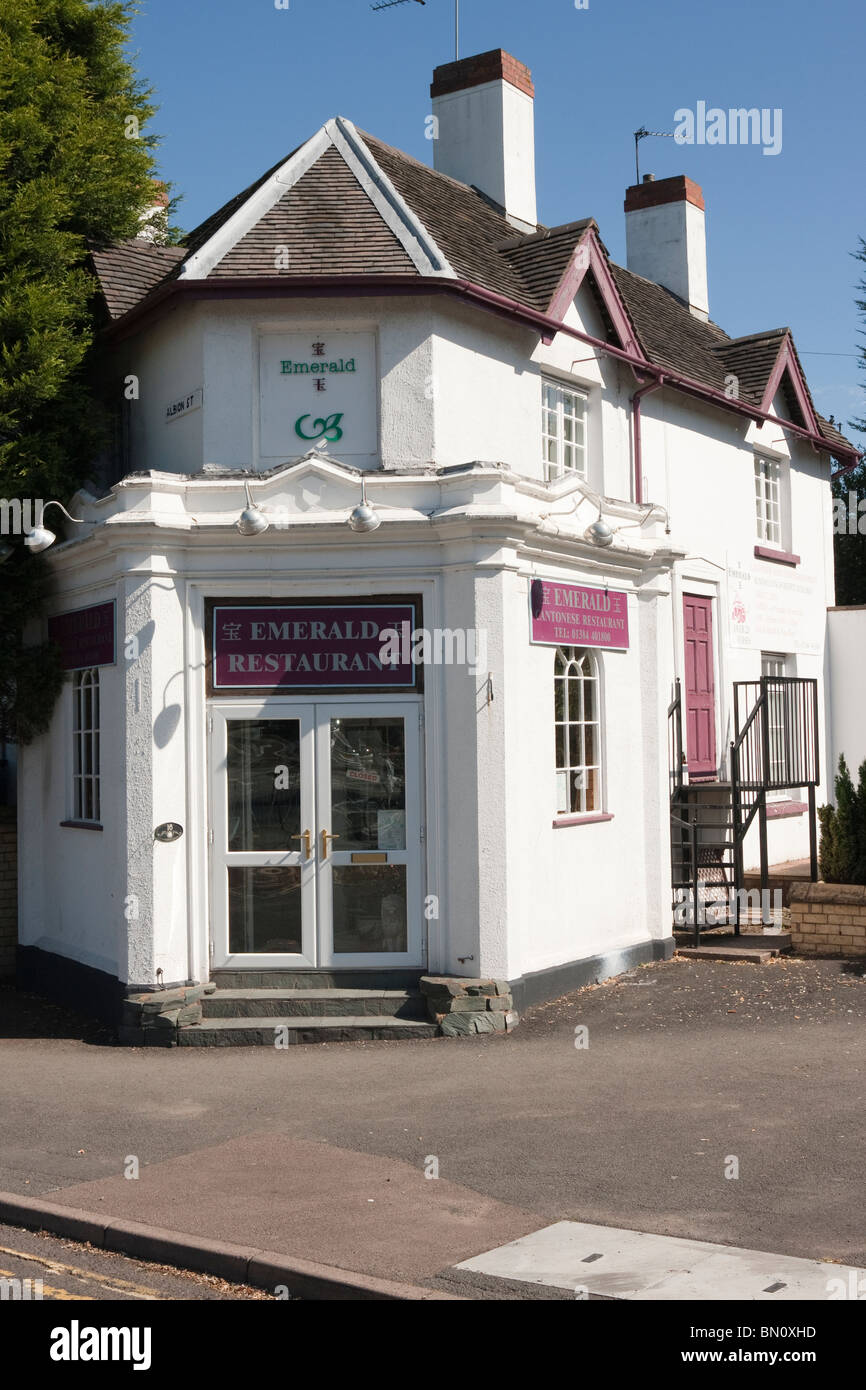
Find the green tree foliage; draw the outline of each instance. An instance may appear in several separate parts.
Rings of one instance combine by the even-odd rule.
[[[858,784],[855,788],[844,756],[840,756],[838,773],[835,783],[835,806],[823,806],[818,813],[821,825],[821,837],[819,863],[822,880],[829,883],[866,884],[866,761],[860,764],[858,775]]]
[[[43,556],[30,556],[20,545],[3,566],[0,588],[0,754],[4,743],[13,740],[24,745],[48,728],[55,703],[63,682],[58,649],[50,643],[24,644],[25,630],[28,621],[41,607],[50,583],[50,573]]]
[[[135,236],[141,215],[154,201],[154,136],[143,134],[154,107],[123,53],[134,9],[128,0],[99,4],[81,0],[0,0],[0,498],[65,499],[85,480],[108,436],[107,418],[94,385],[94,340],[99,320],[96,282],[87,260],[90,249]],[[7,736],[32,737],[32,711],[42,708],[54,686],[50,653],[23,653],[18,626],[0,636],[0,693]],[[21,615],[34,616],[45,593],[45,578],[31,555],[21,553],[0,567],[0,585],[11,590],[2,610],[2,622],[16,624]],[[20,559],[24,569],[15,578],[9,573]]]
[[[128,3],[89,4],[84,0],[3,0],[0,18],[0,473],[5,496],[64,496],[82,480],[100,439],[98,415],[85,371],[95,325],[95,281],[87,266],[88,248],[134,236],[143,210],[153,202],[154,138],[142,132],[154,109],[123,54],[132,11]]]

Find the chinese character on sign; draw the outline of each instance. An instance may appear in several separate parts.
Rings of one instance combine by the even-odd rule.
[[[326,389],[326,381],[320,377],[315,380],[315,389],[320,392],[325,391]]]
[[[240,640],[241,624],[236,622],[227,622],[222,625],[222,633],[226,641],[236,641]]]
[[[325,342],[313,342],[312,349],[313,355],[317,357],[322,357],[325,353]]]

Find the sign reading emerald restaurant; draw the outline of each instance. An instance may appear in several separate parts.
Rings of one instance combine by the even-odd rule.
[[[535,579],[530,585],[531,642],[535,644],[604,647],[612,649],[629,649],[627,594],[620,591],[565,584],[554,581]]]
[[[400,629],[401,622],[415,623],[414,604],[368,604],[363,605],[215,606],[213,610],[213,689],[248,688],[282,689],[303,688],[403,688],[415,686],[416,666],[402,656],[390,663],[382,657],[388,641],[381,633]]]

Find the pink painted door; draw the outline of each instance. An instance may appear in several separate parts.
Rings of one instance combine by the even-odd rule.
[[[689,779],[714,777],[717,772],[715,726],[715,702],[712,615],[712,602],[709,598],[687,594],[683,598],[685,669],[686,744]]]

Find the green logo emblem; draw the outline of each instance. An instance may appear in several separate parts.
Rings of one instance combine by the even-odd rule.
[[[340,425],[343,415],[340,411],[325,418],[321,417],[314,420],[312,425],[313,433],[305,433],[303,426],[305,420],[310,419],[310,415],[304,415],[295,422],[295,431],[300,438],[308,441],[312,441],[322,438],[335,442],[342,438],[343,432]]]

